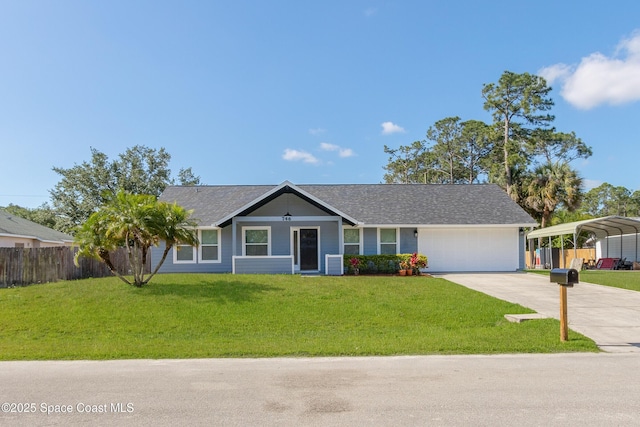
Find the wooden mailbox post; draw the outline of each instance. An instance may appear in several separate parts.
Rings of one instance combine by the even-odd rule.
[[[579,272],[575,269],[561,269],[552,269],[550,275],[550,281],[559,285],[560,291],[560,338],[563,342],[568,340],[567,292],[567,288],[571,287],[575,284],[579,283]]]

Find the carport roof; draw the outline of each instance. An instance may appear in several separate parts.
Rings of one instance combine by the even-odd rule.
[[[527,238],[531,239],[569,234],[577,234],[583,231],[590,232],[601,238],[616,235],[633,234],[640,233],[640,220],[632,218],[616,216],[605,217],[561,224],[532,231],[527,234]]]

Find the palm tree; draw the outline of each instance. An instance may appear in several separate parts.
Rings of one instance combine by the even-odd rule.
[[[556,163],[546,163],[535,168],[526,189],[525,206],[540,218],[542,229],[550,224],[551,217],[555,211],[557,206],[564,205],[568,211],[572,212],[579,207],[582,196],[582,180],[574,170],[566,163],[554,162]]]
[[[86,222],[80,227],[77,230],[74,237],[74,244],[78,246],[79,250],[75,253],[74,262],[77,266],[79,265],[78,258],[83,257],[94,258],[104,262],[112,273],[124,280],[120,275],[110,259],[110,253],[118,248],[118,242],[106,237],[106,231],[109,225],[109,218],[100,212],[96,212],[90,216]]]
[[[149,280],[157,273],[160,267],[164,262],[170,250],[177,244],[185,244],[193,246],[198,244],[197,232],[195,228],[196,224],[190,217],[193,211],[188,211],[175,203],[171,204],[164,202],[159,202],[153,213],[154,218],[152,222],[157,238],[165,242],[165,247],[161,259],[147,280]]]
[[[79,229],[75,237],[75,243],[80,247],[76,255],[76,263],[79,256],[89,256],[103,261],[113,273],[125,283],[139,287],[145,285],[156,274],[171,248],[178,243],[194,245],[198,244],[195,222],[189,220],[190,212],[179,206],[157,201],[155,196],[131,194],[121,191],[98,211],[92,214],[89,218]],[[131,272],[133,276],[133,283],[115,269],[109,258],[109,253],[119,247],[125,247],[128,253]],[[153,246],[157,246],[162,239],[166,242],[165,250],[160,261],[152,273],[145,278],[145,267],[149,250]]]

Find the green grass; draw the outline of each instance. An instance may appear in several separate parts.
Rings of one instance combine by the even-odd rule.
[[[597,351],[595,343],[571,330],[568,342],[559,342],[559,321],[551,319],[531,321],[517,324],[506,321],[503,314],[531,312],[518,305],[498,300],[444,280],[427,277],[307,277],[282,275],[157,275],[149,286],[140,289],[128,286],[113,278],[83,280],[0,290],[0,360],[250,357],[303,356],[527,353]]]
[[[579,274],[579,278],[581,282],[584,282],[620,288],[637,291],[640,291],[640,271],[635,270],[582,270]],[[529,272],[546,275],[549,275],[549,270],[528,270]]]

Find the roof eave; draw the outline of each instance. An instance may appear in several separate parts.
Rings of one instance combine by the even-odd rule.
[[[30,235],[23,235],[8,233],[0,233],[0,237],[4,237],[15,238],[23,239],[34,240],[45,243],[73,243],[73,240],[65,240],[67,239],[53,240],[47,239],[36,236]]]
[[[349,215],[344,213],[332,206],[317,198],[311,194],[301,189],[288,181],[284,181],[284,182],[255,199],[217,221],[211,225],[223,228],[224,227],[230,224],[233,218],[242,214],[250,212],[258,205],[281,192],[285,191],[288,187],[291,191],[321,207],[343,218],[348,223],[351,225],[356,225],[361,223]]]

